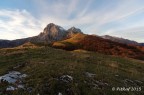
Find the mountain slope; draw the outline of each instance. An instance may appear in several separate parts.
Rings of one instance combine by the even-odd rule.
[[[73,49],[73,50],[76,49],[82,49],[86,50],[93,51],[106,54],[113,55],[121,56],[126,57],[141,59],[143,60],[144,58],[144,52],[137,48],[137,47],[119,43],[108,40],[102,38],[97,36],[89,35],[79,34],[81,35],[76,35],[73,37],[69,39],[62,41],[60,41],[53,43],[53,47],[58,48],[60,48],[68,50]],[[71,48],[72,47],[74,48]]]
[[[66,30],[60,26],[56,25],[52,23],[48,24],[44,29],[43,32],[41,32],[38,36],[32,37],[30,41],[33,42],[43,42],[52,43],[53,42],[62,40],[70,38],[74,35],[78,33],[82,33],[81,30],[74,27],[70,28],[71,29]]]
[[[144,86],[144,71],[144,52],[141,51],[142,47],[137,47],[134,45],[129,45],[116,42],[106,39],[104,39],[98,36],[90,35],[83,34],[80,29],[73,27],[67,30],[62,29],[59,25],[49,24],[42,33],[37,36],[32,37],[28,38],[11,41],[5,41],[7,45],[10,45],[12,41],[12,46],[18,46],[13,48],[4,48],[0,49],[0,95],[143,95],[144,91],[143,92]],[[129,89],[129,91],[125,90],[126,91],[116,91],[117,87]],[[45,43],[51,43],[52,47],[50,47]],[[136,88],[135,91],[133,91],[133,87],[137,87]],[[140,58],[142,60],[136,60]],[[42,44],[38,42],[44,43]],[[59,48],[61,49],[54,49]],[[65,51],[70,50],[72,51]]]
[[[37,41],[46,42],[44,41],[51,42],[56,41],[64,39],[64,37],[65,37],[67,33],[66,34],[66,30],[59,26],[52,23],[48,24],[44,29],[43,32],[40,33],[37,37]]]
[[[30,41],[31,37],[29,38],[20,39],[14,40],[0,40],[0,48],[14,47],[18,46]]]
[[[65,40],[59,41],[53,43],[52,47],[59,48],[67,50],[73,50],[78,48],[77,45],[77,43],[78,45],[81,40],[82,39],[87,35],[79,33],[74,35],[73,36],[73,37]]]
[[[100,37],[102,37],[102,38],[111,40],[112,41],[113,41],[125,44],[134,45],[139,45],[139,43],[138,42],[126,39],[117,37],[106,35]]]
[[[43,42],[42,43],[44,42],[45,43],[51,43],[53,42],[62,40],[70,38],[74,35],[78,33],[82,33],[80,29],[73,27],[67,30],[66,30],[60,26],[52,23],[49,24],[44,28],[43,33],[42,31],[39,35],[27,38],[14,40],[11,41],[7,40],[0,40],[0,48],[13,47],[15,47],[23,44],[27,42],[39,43]]]
[[[66,31],[69,32],[67,34],[67,38],[71,38],[72,37],[76,34],[78,33],[83,34],[81,30],[77,28],[73,27],[72,27]]]
[[[144,46],[144,43],[140,43],[140,46]]]

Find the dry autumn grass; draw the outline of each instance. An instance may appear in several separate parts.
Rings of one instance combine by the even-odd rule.
[[[76,34],[75,36],[69,39],[63,41],[59,41],[54,43],[53,44],[52,46],[56,48],[62,48],[60,49],[70,50],[81,49],[91,51],[93,51],[109,55],[112,55],[119,56],[132,58],[144,60],[144,53],[142,49],[135,47],[137,46],[132,46],[128,45],[115,42],[113,42],[109,40],[103,39],[97,36],[81,34]]]
[[[38,95],[36,94],[45,95],[56,95],[60,92],[64,95],[119,95],[142,95],[142,93],[144,93],[143,89],[144,81],[144,71],[144,65],[143,61],[139,61],[134,59],[124,58],[106,55],[101,54],[84,50],[65,51],[65,50],[56,49],[48,47],[43,47],[39,48],[28,48],[27,49],[23,48],[19,49],[15,48],[11,49],[0,50],[0,75],[2,75],[13,69],[11,69],[19,64],[24,64],[23,67],[17,68],[16,70],[20,72],[25,73],[29,76],[24,80],[25,88],[30,88],[33,90],[30,92],[27,90],[20,89],[13,92],[9,92],[10,95]],[[142,87],[142,91],[133,91],[125,92],[111,91],[112,87],[116,87],[117,86],[121,86],[119,87],[128,86],[135,86]],[[72,76],[73,79],[72,82],[66,83],[59,80],[59,78],[64,75],[67,75]],[[2,91],[6,86],[5,87],[1,85],[0,86],[0,91]],[[135,81],[139,81],[143,83],[140,84]],[[26,51],[22,53],[13,53],[16,52],[21,52]],[[131,81],[134,83],[129,83],[129,81]],[[5,54],[2,53],[5,51]],[[93,75],[92,77],[90,76]]]

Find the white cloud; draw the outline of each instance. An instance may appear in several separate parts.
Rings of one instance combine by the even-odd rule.
[[[55,23],[67,29],[71,27],[71,26],[75,26],[81,28],[83,32],[90,34],[99,34],[97,35],[108,34],[113,35],[113,32],[116,31],[122,30],[129,29],[133,27],[139,27],[140,23],[142,26],[144,23],[144,19],[136,23],[135,22],[127,23],[126,20],[134,15],[139,14],[144,12],[143,1],[144,0],[130,0],[132,1],[126,0],[106,0],[102,2],[100,1],[102,0],[33,0],[33,5],[35,5],[35,9],[31,9],[36,11],[36,13],[32,15],[31,13],[26,10],[0,10],[0,16],[4,16],[10,18],[6,20],[0,18],[0,33],[3,29],[6,33],[14,33],[20,36],[16,37],[12,37],[11,39],[32,36],[36,35],[43,30],[44,27],[49,23]],[[113,27],[112,27],[105,29],[105,26],[109,25],[113,22],[123,24],[123,27],[116,26],[119,28]],[[139,41],[143,38],[142,37],[137,35],[141,35],[142,32],[137,32],[140,33],[136,35],[136,36],[141,38],[135,40]],[[132,33],[132,31],[128,33],[128,34],[129,38],[133,39],[131,35],[134,31]],[[124,31],[121,35],[125,35],[128,31]],[[0,35],[0,39],[5,38]],[[36,15],[37,19],[34,16]]]
[[[134,15],[134,14],[138,14],[139,13],[144,12],[144,6],[140,6],[134,3],[136,3],[136,0],[132,0],[130,3],[128,0],[123,1],[125,2],[119,2],[119,4],[115,7],[110,10],[106,10],[101,13],[102,12],[98,13],[99,15],[99,20],[98,18],[99,25],[101,25],[115,21],[117,22],[121,22],[122,20]]]
[[[23,38],[37,35],[42,29],[39,21],[31,15],[28,11],[24,10],[7,10],[1,9],[0,12],[0,39],[11,39],[9,40]]]
[[[116,30],[118,31],[114,30],[110,30],[106,32],[108,33],[106,34],[119,37],[130,39],[133,40],[140,42],[144,42],[143,36],[144,38],[144,32],[143,34],[144,30],[144,26],[140,27],[135,27],[122,30]]]
[[[92,3],[95,3],[99,3],[99,1],[91,0],[57,0],[53,1],[49,0],[37,0],[34,2],[38,5],[36,6],[43,6],[37,8],[41,13],[41,17],[43,20],[44,21],[52,21],[55,23],[60,23],[60,25],[68,26],[69,25],[73,26],[82,25],[92,25],[93,23],[93,26],[98,28],[104,25],[105,24],[113,22],[121,22],[122,20],[127,18],[135,14],[137,14],[143,12],[144,12],[144,8],[143,5],[140,5],[140,0],[130,0],[132,1],[124,0],[118,0],[104,1],[101,5],[101,7],[97,8],[98,7]],[[91,5],[93,4],[93,8],[92,10]],[[49,22],[44,22],[47,23]]]

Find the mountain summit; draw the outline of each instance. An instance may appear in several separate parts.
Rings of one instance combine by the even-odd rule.
[[[67,30],[66,30],[62,27],[58,25],[53,24],[55,23],[51,23],[49,24],[44,28],[43,32],[42,32],[37,36],[36,37],[37,41],[42,42],[48,42],[48,43],[61,40],[65,39],[70,38],[74,35],[78,33],[82,33],[80,29],[73,27]]]
[[[72,27],[66,31],[68,32],[67,37],[67,38],[71,38],[72,37],[76,34],[78,33],[83,34],[81,30],[78,28]]]
[[[49,23],[39,35],[35,36],[22,39],[12,40],[13,41],[5,40],[0,40],[0,48],[13,47],[21,45],[27,42],[33,42],[38,43],[36,42],[40,43],[38,42],[44,42],[49,43],[62,40],[67,39],[72,37],[76,34],[78,33],[82,33],[83,34],[80,29],[73,27],[67,30],[66,30],[62,27],[53,23]]]
[[[44,29],[42,33],[41,33],[37,36],[38,40],[43,42],[44,41],[51,42],[55,41],[62,40],[66,35],[67,34],[65,29],[60,26],[56,25],[52,23],[51,23],[47,25]]]

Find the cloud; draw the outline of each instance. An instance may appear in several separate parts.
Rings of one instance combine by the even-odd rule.
[[[135,27],[122,30],[116,30],[118,31],[114,30],[111,30],[107,31],[107,34],[110,35],[120,37],[129,39],[134,40],[140,42],[144,42],[143,36],[144,38],[144,32],[143,34],[144,30],[144,26],[140,26],[142,27]]]
[[[19,9],[13,10],[9,10],[1,9],[0,12],[0,39],[11,39],[9,40],[23,38],[37,35],[42,29],[39,21],[32,16],[28,11],[24,10],[17,10]]]
[[[140,13],[144,13],[144,6],[143,8],[144,1],[142,0],[130,0],[132,1],[124,0],[32,0],[34,8],[32,12],[25,10],[0,10],[0,32],[5,30],[5,33],[14,33],[18,36],[14,36],[11,38],[9,37],[11,39],[25,37],[33,36],[36,35],[43,30],[44,27],[49,23],[55,23],[67,29],[73,26],[79,27],[84,32],[90,34],[104,35],[106,34],[113,35],[114,31],[116,31],[120,33],[116,33],[119,34],[122,33],[118,31],[123,30],[130,29],[134,27],[140,27],[140,25],[144,25],[144,19],[141,17],[139,21],[135,20],[134,19],[138,18],[134,15],[140,16],[138,15],[144,15]],[[127,39],[128,38],[133,39],[132,36],[128,36],[134,33],[134,31],[129,32],[124,30],[121,35],[123,36],[128,33]],[[141,36],[137,36],[137,35],[141,35],[142,32],[138,32],[138,34],[134,36],[140,37],[141,38],[135,40],[139,41],[143,38]],[[0,36],[0,38],[8,38],[4,37]]]
[[[109,0],[111,1],[104,0],[100,1],[100,0],[62,0],[53,0],[55,1],[47,0],[34,0],[37,5],[37,6],[41,6],[43,7],[37,7],[37,8],[41,13],[40,17],[42,20],[43,21],[52,21],[55,23],[60,23],[60,25],[68,26],[69,25],[79,26],[82,25],[88,25],[88,27],[96,27],[98,28],[106,24],[108,24],[112,22],[122,22],[123,20],[128,18],[134,15],[139,13],[144,12],[144,8],[142,4],[140,6],[140,0],[131,0],[131,2],[130,2],[126,0]],[[98,5],[100,6],[102,7],[98,7]],[[47,23],[49,22],[44,22]]]
[[[43,6],[40,8],[41,7],[37,7],[37,9],[41,14],[39,17],[41,20],[43,24],[42,26],[44,27],[46,23],[52,22],[58,24],[59,24],[65,27],[70,26],[68,27],[73,26],[79,26],[83,24],[87,24],[92,22],[90,21],[93,21],[91,17],[91,16],[88,15],[84,16],[85,15],[88,10],[89,12],[89,7],[94,0],[53,0],[55,1],[47,0],[36,0],[36,1],[34,0],[36,5],[37,6]]]
[[[131,2],[124,0],[126,1],[121,2],[120,1],[118,5],[114,7],[109,10],[106,10],[101,13],[102,12],[98,13],[99,15],[99,21],[98,19],[99,25],[107,24],[105,23],[110,23],[116,21],[116,22],[120,22],[124,19],[127,19],[129,17],[135,15],[133,14],[137,14],[143,12],[144,12],[144,8],[143,6],[139,6],[139,3],[137,6],[136,1],[137,0],[132,0]],[[111,7],[113,6],[108,6]]]

